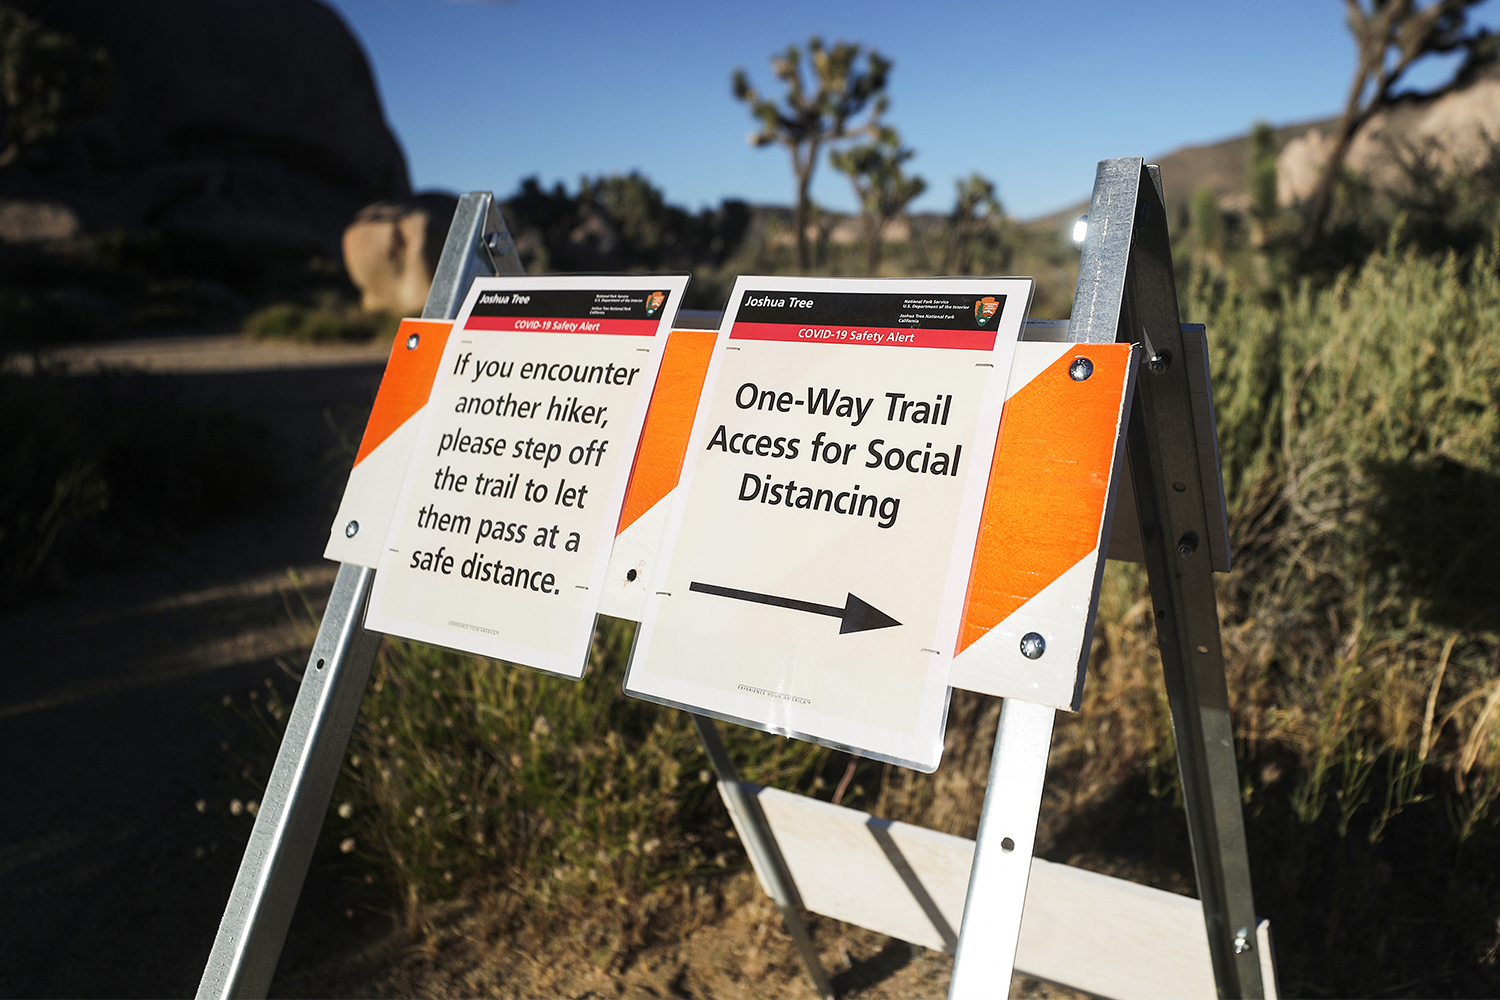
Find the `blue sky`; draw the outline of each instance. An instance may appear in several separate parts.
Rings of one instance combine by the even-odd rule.
[[[1098,159],[1129,155],[1151,156],[1245,132],[1256,119],[1285,124],[1334,115],[1342,105],[1354,63],[1340,0],[1163,0],[1159,2],[910,0],[714,2],[563,0],[323,0],[340,12],[369,55],[390,123],[406,151],[414,188],[459,191],[486,189],[508,196],[527,175],[576,188],[579,177],[640,170],[674,202],[695,210],[733,196],[759,203],[791,204],[793,189],[789,159],[781,146],[754,150],[745,143],[753,122],[730,92],[731,72],[742,66],[762,92],[779,93],[769,57],[813,35],[862,43],[893,60],[888,120],[918,153],[908,166],[930,185],[915,211],[950,210],[956,180],[976,170],[995,181],[1008,212],[1022,219],[1042,215],[1087,197]],[[823,162],[814,183],[814,198],[837,211],[855,208],[848,181]],[[1494,24],[1497,0],[1478,8],[1485,23]],[[1411,77],[1418,85],[1442,73],[1437,65]]]

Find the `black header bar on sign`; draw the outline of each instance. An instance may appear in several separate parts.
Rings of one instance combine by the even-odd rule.
[[[656,319],[661,316],[671,293],[667,288],[657,290],[543,290],[491,291],[481,293],[472,311],[472,316],[499,316],[565,318]]]
[[[746,290],[739,305],[736,323],[805,324],[969,330],[992,330],[999,324],[1006,298],[1004,294],[865,293],[817,291]]]

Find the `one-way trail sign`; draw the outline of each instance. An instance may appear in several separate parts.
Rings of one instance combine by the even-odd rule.
[[[649,593],[625,685],[627,693],[930,772],[940,757],[949,681],[1008,375],[1032,287],[1030,279],[857,279],[741,276],[735,286],[709,362],[673,501],[647,587]]]

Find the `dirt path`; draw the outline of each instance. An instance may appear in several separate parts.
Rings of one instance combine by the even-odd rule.
[[[0,996],[189,996],[195,989],[253,819],[242,806],[258,794],[243,773],[245,750],[261,745],[224,699],[243,710],[268,681],[290,686],[282,663],[300,669],[307,641],[303,598],[320,610],[335,572],[320,556],[342,476],[337,460],[340,430],[361,426],[383,365],[384,349],[270,344],[223,335],[81,346],[60,353],[80,377],[153,378],[153,387],[194,405],[229,407],[261,419],[281,438],[287,489],[257,514],[217,525],[133,570],[92,576],[64,598],[37,602],[0,620],[0,833]],[[329,895],[315,879],[312,896]]]

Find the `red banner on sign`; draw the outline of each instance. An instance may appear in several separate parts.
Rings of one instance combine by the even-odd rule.
[[[925,329],[857,326],[750,323],[735,323],[730,334],[731,339],[873,346],[889,346],[986,351],[993,349],[997,333],[993,330]]]
[[[495,316],[475,316],[468,318],[464,329],[499,331],[604,334],[609,335],[654,336],[659,324],[657,319],[631,319],[598,317],[566,318]]]

